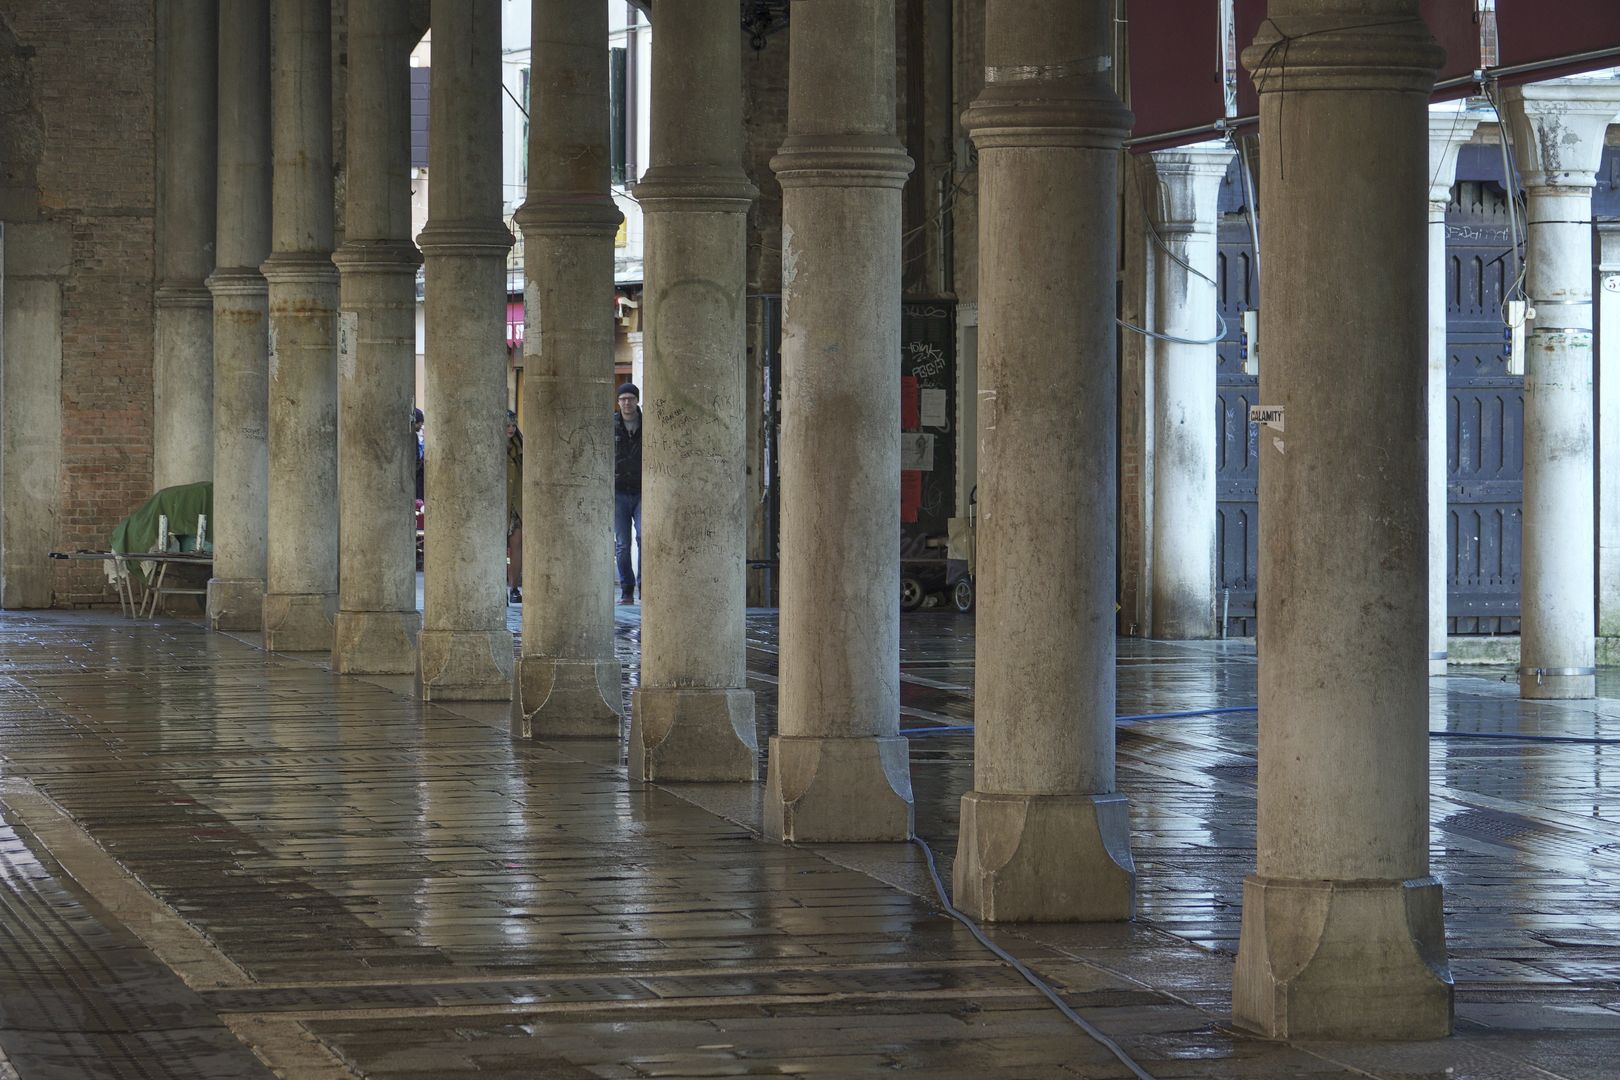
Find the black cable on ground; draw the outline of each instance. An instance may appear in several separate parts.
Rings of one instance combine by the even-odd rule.
[[[1055,990],[1025,964],[993,942],[978,925],[953,906],[939,875],[934,855],[928,844],[921,837],[913,836],[911,842],[918,846],[924,854],[928,870],[940,901],[948,915],[963,925],[981,945],[1007,964],[1051,1002],[1062,1014],[1124,1065],[1139,1080],[1156,1080],[1147,1071],[1114,1041],[1070,1007]]]

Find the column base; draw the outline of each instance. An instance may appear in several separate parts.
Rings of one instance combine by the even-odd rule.
[[[1589,666],[1578,668],[1550,668],[1520,667],[1519,672],[1520,698],[1528,700],[1568,700],[1591,699],[1595,697],[1595,668]]]
[[[913,812],[908,741],[902,736],[838,738],[774,736],[770,739],[763,816],[764,834],[771,839],[797,843],[907,841],[913,835]]]
[[[333,672],[344,674],[413,674],[416,670],[416,641],[422,619],[417,611],[339,611],[336,615],[332,661]]]
[[[735,688],[640,688],[634,692],[629,745],[629,773],[632,779],[648,781],[754,781],[759,778],[754,692]]]
[[[532,738],[565,737],[618,737],[622,718],[621,663],[616,660],[568,660],[524,655],[518,662],[518,706],[521,714],[523,735]]]
[[[417,692],[423,700],[464,701],[509,701],[513,693],[514,650],[512,632],[504,630],[483,631],[439,630],[423,629],[418,636]]]
[[[1268,1038],[1354,1040],[1443,1038],[1451,1033],[1453,1016],[1453,986],[1445,950],[1441,885],[1433,877],[1402,881],[1273,880],[1255,875],[1244,881],[1240,945],[1233,982],[1234,1024]]]
[[[337,595],[331,593],[313,594],[293,594],[266,592],[263,601],[263,618],[266,649],[272,651],[301,652],[308,651],[331,651],[334,644],[334,627]]]
[[[962,798],[957,856],[954,868],[954,903],[965,912],[992,922],[1093,922],[1130,920],[1134,914],[1134,863],[1131,855],[1128,801],[1124,795],[1007,795],[969,791]]]
[[[211,629],[222,631],[260,631],[263,625],[264,580],[260,579],[224,579],[212,578],[207,583],[206,605],[208,623]]]

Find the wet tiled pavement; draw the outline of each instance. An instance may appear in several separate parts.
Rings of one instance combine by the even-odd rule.
[[[433,1077],[854,1076],[897,1070],[944,1077],[1117,1077],[1125,1070],[938,910],[917,849],[902,844],[791,848],[757,840],[758,786],[629,784],[611,742],[516,743],[501,707],[425,705],[406,696],[407,681],[335,678],[308,657],[279,657],[187,622],[59,612],[0,614],[0,1049],[21,1077]],[[1141,914],[1135,925],[998,929],[993,934],[1157,1076],[1615,1077],[1620,1071],[1620,681],[1604,675],[1598,702],[1521,704],[1501,671],[1480,669],[1433,683],[1433,865],[1445,885],[1459,1035],[1428,1044],[1282,1046],[1234,1036],[1227,1026],[1241,878],[1253,865],[1254,713],[1122,721],[1119,780],[1132,802]],[[971,735],[947,730],[971,724],[972,619],[926,612],[903,620],[903,725],[911,731],[918,826],[948,873],[958,801],[971,778]],[[1255,658],[1246,644],[1120,643],[1119,712],[1131,716],[1253,705]],[[750,669],[764,738],[774,722],[775,618],[750,617]],[[634,609],[619,609],[621,653],[633,682],[638,631]]]

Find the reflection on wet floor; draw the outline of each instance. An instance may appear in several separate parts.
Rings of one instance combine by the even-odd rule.
[[[22,1076],[263,1076],[231,1031],[287,1077],[858,1075],[899,1069],[928,1076],[1115,1077],[1124,1071],[930,903],[915,850],[899,844],[793,849],[756,840],[757,785],[630,785],[618,763],[622,744],[513,742],[500,708],[425,705],[399,693],[405,683],[333,677],[310,658],[278,657],[192,624],[56,612],[0,614],[0,766],[5,784],[44,792],[204,940],[166,941],[128,907],[87,897],[69,876],[94,881],[0,790],[0,866],[5,873],[0,1045]],[[1125,721],[1119,731],[1120,784],[1132,800],[1141,917],[1134,925],[997,929],[996,936],[1158,1076],[1614,1077],[1620,1054],[1620,802],[1620,684],[1605,674],[1597,702],[1521,703],[1503,672],[1480,669],[1433,683],[1433,866],[1445,885],[1460,1035],[1436,1044],[1289,1047],[1237,1037],[1226,1026],[1243,875],[1253,867],[1254,712]],[[949,867],[960,796],[971,782],[972,734],[933,731],[972,725],[972,619],[927,612],[903,619],[902,722],[912,739],[918,829]],[[1254,704],[1256,665],[1251,645],[1120,642],[1118,712],[1129,717]],[[775,615],[749,617],[749,669],[764,743],[775,722]],[[618,646],[631,687],[639,648],[636,609],[618,609]]]

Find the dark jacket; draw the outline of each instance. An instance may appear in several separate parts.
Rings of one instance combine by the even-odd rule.
[[[614,411],[615,493],[641,494],[642,434],[645,428],[645,417],[642,417],[633,434],[626,425],[622,415]]]

